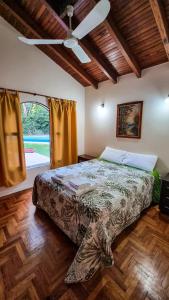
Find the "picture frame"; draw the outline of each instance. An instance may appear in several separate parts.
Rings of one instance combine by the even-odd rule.
[[[129,102],[117,105],[117,116],[116,133],[116,137],[140,139],[141,137],[142,118],[143,106],[143,101],[136,101],[134,102]]]

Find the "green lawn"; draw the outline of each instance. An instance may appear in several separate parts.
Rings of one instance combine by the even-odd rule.
[[[26,148],[30,148],[34,149],[34,151],[40,154],[44,155],[48,157],[50,157],[50,145],[48,144],[42,144],[42,143],[40,144],[36,143],[38,144],[34,143],[24,142],[24,147]]]

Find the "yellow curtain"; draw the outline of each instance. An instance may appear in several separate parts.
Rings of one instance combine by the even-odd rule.
[[[51,168],[55,168],[72,164],[77,162],[77,140],[76,117],[76,101],[62,100],[51,98],[47,100],[48,102],[50,114],[50,125],[51,147]]]
[[[23,141],[22,128],[21,116],[19,95],[10,93],[6,91],[0,93],[0,186],[4,186],[8,187],[13,186],[23,181],[26,177],[26,171],[25,162]]]

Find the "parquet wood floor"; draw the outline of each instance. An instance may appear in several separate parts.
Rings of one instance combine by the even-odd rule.
[[[42,211],[37,211],[31,201],[31,190],[14,196],[11,196],[5,199],[0,199],[0,300],[9,300],[14,299],[21,300],[36,299],[34,300],[45,299],[50,295],[54,295],[49,299],[68,300],[169,300],[169,217],[160,214],[157,207],[151,207],[144,213],[137,223],[128,228],[115,242],[113,246],[115,261],[115,265],[111,268],[98,272],[93,279],[85,283],[80,284],[68,285],[64,284],[64,277],[68,268],[71,263],[76,252],[76,247],[53,223]]]

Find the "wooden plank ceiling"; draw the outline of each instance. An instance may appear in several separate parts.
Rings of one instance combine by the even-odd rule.
[[[47,55],[84,86],[92,85],[94,88],[98,88],[98,83],[109,79],[114,83],[117,83],[120,75],[122,75],[134,72],[135,76],[140,77],[142,69],[166,62],[169,58],[169,0],[110,0],[111,6],[111,10],[106,20],[89,34],[80,41],[80,44],[90,57],[92,62],[82,65],[72,52],[68,49],[61,45],[43,45],[37,46]],[[91,10],[98,1],[94,0],[19,0],[12,1],[10,0],[0,0],[0,15],[4,18],[22,34],[27,37],[32,38],[65,38],[68,30],[67,19],[65,15],[64,10],[67,4],[73,4],[74,8],[73,27],[75,28]]]

